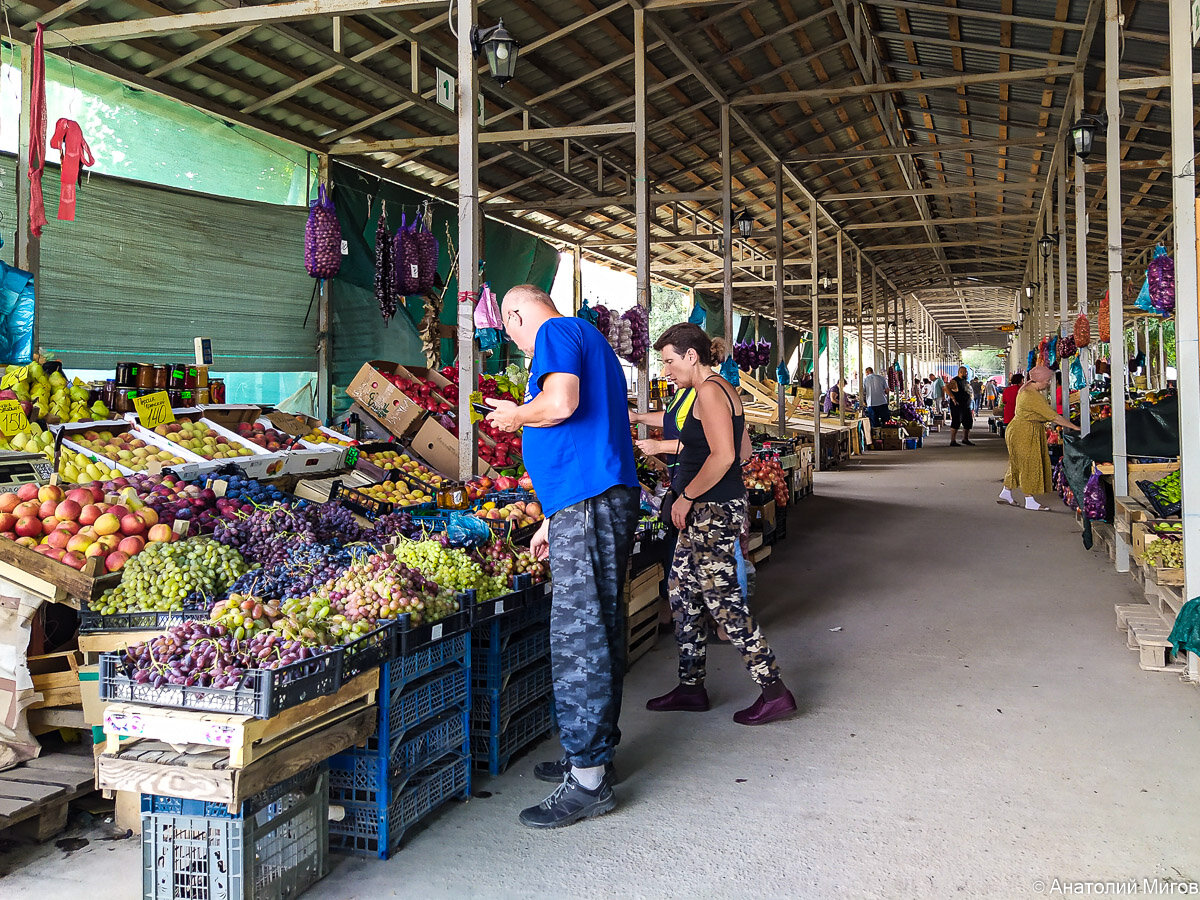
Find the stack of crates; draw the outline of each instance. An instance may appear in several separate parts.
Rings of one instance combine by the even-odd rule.
[[[425,820],[449,800],[469,798],[471,767],[469,736],[470,714],[470,634],[465,632],[432,643],[385,663],[381,668],[379,725],[364,749],[353,748],[330,759],[330,802],[344,809],[344,818],[330,824],[330,846],[335,850],[387,859],[398,850],[409,829]]]
[[[549,635],[550,600],[548,594],[520,609],[475,626],[472,632],[472,675],[471,751],[476,770],[495,776],[504,771],[513,757],[540,740],[554,728]]]
[[[329,815],[327,770],[322,766],[304,771],[246,801],[237,813],[230,813],[224,804],[155,795],[142,795],[143,897],[152,900],[287,900],[298,896],[328,873]]]

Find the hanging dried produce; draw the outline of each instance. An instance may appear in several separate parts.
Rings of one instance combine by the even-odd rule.
[[[1110,305],[1109,294],[1107,290],[1100,304],[1098,321],[1099,339],[1102,343],[1106,343],[1110,341]]]
[[[316,278],[331,278],[339,273],[341,258],[341,232],[334,204],[323,183],[318,189],[318,195],[311,205],[305,229],[305,267],[310,276]]]
[[[397,297],[393,282],[393,269],[394,265],[392,237],[388,227],[386,212],[386,206],[381,211],[376,230],[375,253],[375,271],[374,286],[375,296],[383,319],[386,325],[397,312]]]
[[[1090,345],[1090,324],[1086,313],[1080,313],[1075,320],[1074,331],[1074,338],[1076,346],[1080,348]]]

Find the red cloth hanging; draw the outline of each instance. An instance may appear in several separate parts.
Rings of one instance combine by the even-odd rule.
[[[58,220],[75,221],[77,183],[79,179],[81,166],[92,166],[95,161],[88,145],[83,137],[80,126],[73,120],[60,117],[50,143],[52,148],[60,150],[61,156],[61,187]]]
[[[29,227],[33,235],[40,236],[46,221],[42,187],[42,178],[45,161],[47,121],[45,82],[45,60],[43,42],[44,26],[38,22],[33,52],[29,134],[29,168],[28,175],[31,185],[29,211]]]

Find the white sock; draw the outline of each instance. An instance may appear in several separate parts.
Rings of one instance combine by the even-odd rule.
[[[1009,488],[1006,487],[1002,489],[1000,495],[1000,499],[1006,502],[1010,503],[1014,502],[1014,499]]]
[[[573,766],[572,771],[575,778],[581,786],[590,791],[595,791],[600,785],[604,775],[604,765],[589,767],[584,768]]]
[[[1031,496],[1026,496],[1025,509],[1033,509],[1035,510],[1040,508],[1040,504],[1036,498]]]

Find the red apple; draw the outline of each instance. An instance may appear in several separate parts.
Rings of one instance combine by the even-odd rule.
[[[37,496],[39,500],[44,503],[52,500],[56,504],[62,500],[65,496],[63,491],[58,485],[45,485],[39,488]]]
[[[51,499],[47,499],[40,504],[38,516],[44,519],[54,516],[59,501]]]
[[[34,548],[37,546],[37,542],[34,537],[26,536],[21,536],[16,539],[16,543],[26,547]]]
[[[23,502],[14,509],[13,513],[18,519],[31,516],[37,518],[40,507],[40,504],[36,500]]]
[[[105,512],[114,515],[119,521],[129,514],[130,510],[123,505],[118,504],[109,507]]]
[[[147,506],[135,513],[141,520],[147,529],[159,523],[159,516],[156,510]]]
[[[17,522],[14,530],[19,535],[23,537],[36,537],[42,535],[42,522],[35,516],[23,516]]]
[[[93,525],[98,518],[102,515],[102,511],[98,505],[93,503],[82,507],[78,520],[83,525],[88,526]]]
[[[145,529],[144,523],[136,514],[128,513],[121,519],[120,526],[121,533],[125,535],[139,535],[143,533]]]
[[[125,553],[131,557],[140,552],[145,547],[145,541],[140,536],[132,535],[126,537],[120,541],[117,549]]]
[[[81,507],[91,504],[94,500],[91,490],[84,487],[77,487],[67,492],[66,498],[75,502]]]
[[[35,483],[27,483],[20,486],[17,492],[18,498],[22,501],[30,501],[38,499],[39,486]]]
[[[174,534],[170,526],[163,524],[156,524],[150,530],[148,535],[150,542],[170,542],[173,538]]]
[[[44,555],[48,556],[48,557],[57,561],[63,561],[66,551],[60,548],[49,548],[48,545],[42,545],[48,547]]]
[[[43,519],[42,518],[43,532],[48,535],[58,526],[59,520],[52,515]]]
[[[64,564],[68,565],[77,570],[82,570],[86,561],[85,557],[77,553],[65,552],[61,560]]]
[[[121,526],[121,522],[120,518],[111,512],[106,512],[96,519],[93,526],[98,534],[102,535],[107,535],[114,534],[120,530]]]
[[[60,502],[56,507],[54,515],[60,520],[74,521],[78,519],[82,508],[81,504],[69,498]]]
[[[63,531],[54,531],[48,535],[45,542],[52,547],[66,549],[73,536],[67,532]]]
[[[92,502],[99,502],[103,500],[105,495],[103,487],[97,482],[92,482],[85,486],[85,487],[90,490],[92,497]]]
[[[113,572],[120,571],[129,559],[129,555],[121,551],[117,550],[107,556],[105,560],[105,567],[108,572]]]
[[[54,530],[66,531],[70,534],[73,535],[79,532],[80,528],[78,522],[68,521],[60,521]]]
[[[17,517],[10,512],[0,512],[0,531],[14,531],[17,520]]]
[[[120,535],[114,534],[101,535],[95,542],[109,552],[116,550],[121,539]]]
[[[5,492],[0,495],[0,512],[7,513],[11,513],[21,501],[18,495],[13,492]]]

